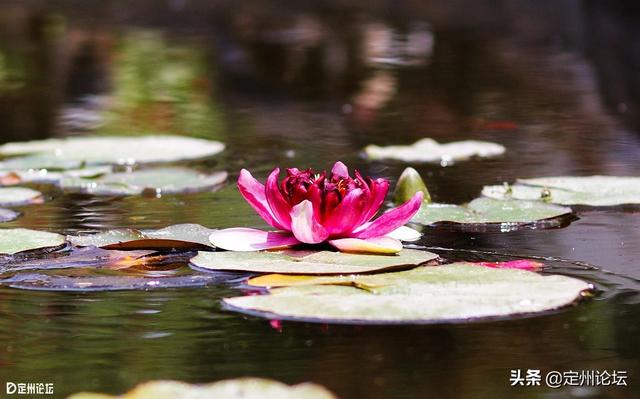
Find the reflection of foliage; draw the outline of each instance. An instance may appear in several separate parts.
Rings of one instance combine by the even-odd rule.
[[[23,87],[26,79],[26,67],[24,58],[18,56],[9,52],[4,51],[0,48],[0,92],[2,92],[20,89]]]
[[[212,138],[220,130],[221,116],[209,93],[209,80],[206,60],[201,48],[194,46],[171,46],[158,34],[151,32],[139,32],[125,36],[118,50],[113,67],[113,103],[108,112],[101,133],[125,133],[129,134],[160,133],[186,133],[193,136]]]

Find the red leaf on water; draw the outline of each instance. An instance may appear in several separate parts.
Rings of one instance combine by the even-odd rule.
[[[473,264],[480,266],[495,268],[507,268],[511,269],[534,270],[538,270],[545,266],[543,263],[528,259],[520,259],[522,260],[517,260],[502,262],[474,262]]]

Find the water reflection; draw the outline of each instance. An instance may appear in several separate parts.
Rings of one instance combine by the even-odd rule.
[[[97,3],[58,1],[37,4],[12,2],[0,4],[0,118],[2,142],[83,133],[174,133],[221,139],[229,148],[219,157],[194,165],[204,170],[229,170],[233,182],[240,167],[248,167],[262,180],[275,165],[326,168],[337,158],[371,175],[395,179],[405,165],[398,163],[367,163],[358,153],[366,144],[410,143],[428,135],[441,142],[472,138],[501,142],[508,148],[505,157],[450,166],[417,165],[437,202],[461,203],[477,197],[482,186],[537,175],[637,174],[640,167],[637,78],[637,7],[630,2],[540,1],[417,2],[333,1],[283,3],[210,1],[124,2],[114,0]],[[197,382],[254,374],[293,383],[308,380],[326,384],[344,398],[484,397],[512,398],[515,391],[507,389],[510,368],[583,369],[626,369],[637,374],[639,312],[637,307],[638,209],[631,207],[604,211],[578,209],[580,219],[565,229],[494,234],[465,234],[429,229],[421,245],[483,251],[483,257],[505,252],[586,261],[614,272],[603,286],[612,292],[577,308],[538,318],[458,326],[355,328],[284,323],[281,332],[258,320],[220,312],[217,299],[237,292],[228,286],[157,291],[68,294],[0,289],[0,372],[6,380],[53,380],[60,394],[82,389],[122,392],[144,379],[174,378]],[[264,226],[230,184],[219,192],[149,198],[98,199],[65,195],[48,186],[37,186],[48,196],[45,205],[21,207],[22,219],[6,224],[72,233],[110,227],[157,228],[176,223],[200,223],[211,227]],[[571,397],[572,391],[518,390],[522,397]],[[591,396],[633,397],[631,390],[603,390]],[[603,272],[590,270],[583,276],[595,279]]]

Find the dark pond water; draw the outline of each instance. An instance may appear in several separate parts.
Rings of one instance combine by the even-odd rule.
[[[212,2],[184,1],[159,2],[4,2],[0,7],[0,139],[10,141],[88,133],[114,134],[177,133],[225,141],[228,150],[212,160],[191,164],[203,170],[228,170],[233,183],[241,166],[262,178],[275,166],[328,168],[337,158],[369,175],[396,179],[405,164],[364,161],[359,152],[366,144],[410,143],[424,136],[446,141],[470,138],[500,142],[508,148],[503,158],[419,167],[436,202],[462,203],[477,197],[482,186],[542,175],[638,175],[640,164],[638,9],[634,4],[572,1],[405,2]],[[414,326],[337,326],[285,322],[279,330],[264,320],[221,311],[219,298],[239,293],[233,284],[213,282],[205,287],[101,292],[53,292],[0,288],[0,381],[53,381],[57,398],[82,389],[118,393],[148,379],[176,379],[199,383],[249,375],[274,378],[289,383],[311,381],[326,385],[342,398],[638,398],[640,311],[640,207],[601,208],[577,208],[579,219],[566,228],[482,234],[428,228],[420,244],[451,260],[501,260],[516,256],[544,257],[553,272],[581,277],[596,284],[600,296],[576,307],[532,318],[456,325]],[[68,233],[118,227],[158,228],[177,223],[199,223],[209,227],[264,226],[231,184],[217,192],[149,198],[100,198],[64,194],[44,185],[47,203],[20,208],[24,216],[2,227],[20,226]],[[511,369],[628,371],[628,387],[509,387]],[[106,276],[160,279],[192,273],[183,262],[157,270],[118,271]]]

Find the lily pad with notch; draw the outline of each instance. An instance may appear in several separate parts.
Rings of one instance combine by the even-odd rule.
[[[380,274],[332,277],[305,276],[306,281],[298,280],[295,285],[271,289],[268,294],[227,298],[223,300],[225,307],[230,310],[268,318],[325,323],[364,324],[406,324],[453,323],[531,315],[554,310],[577,303],[593,289],[592,285],[579,279],[558,275],[543,275],[523,270],[482,267],[466,263],[456,263],[442,266],[421,267],[406,271]]]
[[[467,160],[475,157],[480,158],[494,157],[501,155],[506,151],[505,147],[499,144],[491,142],[472,140],[466,140],[441,144],[430,138],[424,138],[410,145],[399,145],[385,146],[369,145],[363,150],[370,160],[391,159],[408,162],[440,163],[444,165],[457,161]]]
[[[582,177],[560,176],[558,177],[549,177],[525,179],[518,179],[515,185],[506,185],[485,186],[482,191],[483,195],[490,198],[502,199],[541,200],[545,202],[567,205],[610,206],[629,204],[640,204],[640,177],[606,176],[590,176]]]
[[[94,246],[106,249],[132,250],[137,249],[143,249],[166,250],[174,249],[187,250],[207,250],[213,248],[208,237],[216,229],[212,229],[196,224],[178,224],[155,230],[117,229],[103,231],[92,234],[73,236],[68,236],[68,240],[74,245],[80,247]]]
[[[135,164],[164,163],[200,159],[212,156],[224,150],[225,146],[220,142],[181,136],[161,135],[149,135],[136,137],[112,136],[90,136],[8,143],[0,146],[0,155],[13,156],[29,154],[40,156],[40,158],[56,158],[54,162],[63,163],[80,162],[92,165],[99,164]]]
[[[156,195],[198,192],[212,189],[220,186],[227,179],[227,173],[223,171],[206,174],[186,168],[169,167],[140,170],[127,173],[124,172],[104,175],[95,179],[77,178],[63,178],[60,182],[60,186],[64,191],[82,193],[101,196],[122,196],[139,195],[147,193]]]
[[[215,271],[239,271],[261,273],[316,274],[335,274],[368,273],[408,269],[430,262],[436,262],[439,256],[431,252],[409,249],[404,249],[394,255],[380,255],[345,253],[329,251],[314,251],[296,250],[245,252],[222,251],[214,252],[199,252],[197,256],[191,259],[191,264],[197,268]]]

